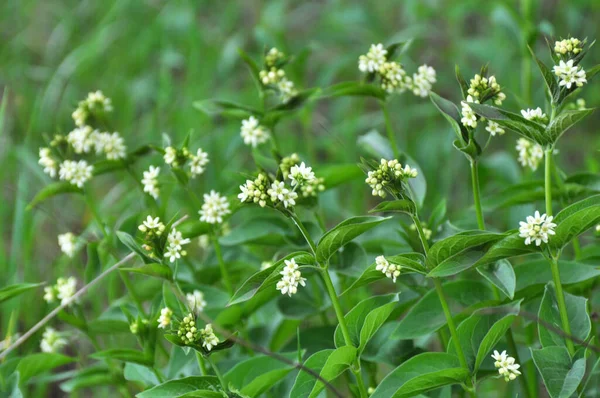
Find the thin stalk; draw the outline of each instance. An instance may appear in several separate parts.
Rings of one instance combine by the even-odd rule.
[[[96,222],[101,230],[103,235],[106,236],[108,235],[107,231],[104,225],[97,209],[95,201],[91,194],[91,191],[88,189],[86,189],[84,194],[86,203],[89,209],[92,214],[93,218]]]
[[[552,215],[552,185],[551,181],[552,167],[552,159],[553,147],[545,150],[545,195],[546,213],[548,217]]]
[[[213,243],[214,248],[218,261],[220,269],[223,282],[230,296],[233,296],[234,293],[229,274],[223,259],[220,244],[217,236],[213,233],[211,236]]]
[[[360,368],[358,369],[352,369],[353,374],[354,374],[357,381],[358,391],[359,389],[360,398],[367,398],[368,396],[367,390],[363,381]]]
[[[287,215],[289,216],[298,228],[305,239],[314,255],[316,255],[316,245],[310,236],[310,235],[296,214],[290,211]]]
[[[135,291],[135,290],[127,273],[123,271],[119,270],[119,273],[134,303],[140,314],[145,318],[146,316],[144,307],[142,302]]]
[[[518,349],[512,333],[509,328],[506,334],[506,337],[509,349],[511,350],[512,355],[515,359],[516,363],[522,364],[519,357]],[[522,389],[526,397],[530,398],[531,396],[527,378],[524,374],[523,377],[518,377]]]
[[[321,274],[325,284],[328,293],[332,302],[333,307],[341,329],[346,345],[353,346],[353,345],[344,316],[343,311],[339,302],[337,294],[327,268],[322,268]]]
[[[204,358],[200,353],[196,351],[195,353],[196,355],[197,363],[198,363],[201,375],[202,376],[203,376],[207,375],[207,371],[206,366],[204,359]]]
[[[383,102],[381,103],[385,121],[387,135],[395,158],[399,158],[399,151],[395,140],[395,136],[386,103]]]
[[[160,384],[164,382],[164,378],[160,372],[154,367],[151,367],[151,371],[152,370],[154,374],[157,378]]]
[[[567,309],[561,282],[560,277],[557,258],[551,256],[550,260],[552,275],[555,286],[558,306],[562,327],[564,331],[568,336],[565,338],[566,342],[567,348],[571,356],[573,356],[575,352],[574,345],[570,337],[572,335],[569,321]]]
[[[208,357],[206,357],[206,358],[218,379],[224,391],[227,392],[228,390],[225,382],[218,368],[213,361],[210,356]]]
[[[478,165],[476,160],[471,160],[470,165],[472,185],[473,196],[478,227],[481,230],[485,230],[485,223],[481,204],[480,197],[479,177],[478,172]]]

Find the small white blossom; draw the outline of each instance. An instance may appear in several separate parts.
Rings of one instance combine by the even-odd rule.
[[[213,348],[219,344],[219,340],[215,334],[212,328],[212,324],[207,324],[204,329],[200,329],[200,335],[203,341],[202,345],[207,351],[211,351]]]
[[[154,199],[158,199],[160,191],[158,185],[158,176],[160,172],[160,167],[155,167],[151,165],[148,171],[143,171],[143,179],[140,181],[143,185],[143,191],[151,195]]]
[[[544,156],[544,151],[542,147],[538,144],[528,140],[524,138],[518,138],[516,148],[519,154],[518,159],[519,163],[524,167],[529,167],[535,171],[541,162]]]
[[[542,242],[548,243],[549,235],[555,235],[554,229],[557,224],[552,223],[553,217],[545,214],[541,215],[537,210],[533,216],[528,216],[525,222],[520,222],[519,235],[520,237],[525,238],[525,244],[528,245],[535,241],[536,246],[540,246]]]
[[[89,153],[95,144],[96,135],[93,130],[90,126],[81,126],[73,130],[66,136],[66,140],[72,147],[75,152],[79,154],[84,153]]]
[[[401,266],[396,264],[391,263],[383,256],[377,256],[376,259],[376,270],[380,271],[388,277],[392,279],[395,284],[397,278],[400,274]]]
[[[61,300],[61,304],[65,304],[76,292],[76,285],[77,281],[73,276],[68,278],[59,278],[55,287],[57,292],[56,297]]]
[[[294,83],[287,78],[284,77],[277,83],[277,87],[279,91],[281,101],[286,102],[290,100],[290,99],[298,94],[297,90],[295,88]]]
[[[574,65],[574,61],[571,59],[565,63],[562,59],[559,64],[560,65],[555,65],[553,69],[554,73],[560,79],[559,86],[564,86],[568,89],[571,89],[572,85],[579,87],[583,86],[583,84],[587,82],[586,77],[586,72],[578,65]]]
[[[473,110],[467,103],[478,103],[471,95],[468,95],[466,101],[461,101],[462,113],[461,123],[466,127],[477,128],[477,117]]]
[[[380,164],[376,170],[369,171],[365,181],[372,189],[372,195],[375,196],[385,197],[386,195],[385,188],[394,183],[397,181],[403,181],[409,178],[415,178],[418,174],[417,170],[407,165],[403,168],[401,164],[396,159],[388,160],[382,158]]]
[[[152,218],[149,214],[144,222],[140,225],[138,227],[139,230],[146,233],[151,234],[161,235],[165,228],[165,225],[161,222],[159,217]]]
[[[430,93],[432,89],[432,85],[436,82],[436,71],[431,67],[425,64],[418,67],[417,73],[413,74],[412,81],[412,90],[415,95],[422,97],[427,97]]]
[[[171,323],[171,318],[173,313],[171,309],[167,307],[161,308],[161,312],[159,317],[157,321],[159,325],[158,324],[158,328],[160,328],[164,329],[170,325]]]
[[[163,156],[164,160],[166,164],[171,165],[173,164],[176,158],[177,152],[175,148],[168,146],[170,147],[165,148],[165,153]]]
[[[207,303],[202,292],[198,290],[195,290],[191,293],[187,293],[186,298],[189,308],[193,309],[197,312],[202,312],[207,305]]]
[[[75,252],[77,248],[77,240],[75,235],[70,232],[66,232],[68,233],[58,235],[58,241],[61,251],[70,257],[73,257]]]
[[[507,355],[506,350],[500,353],[494,349],[494,353],[490,356],[495,360],[494,366],[498,369],[499,375],[503,376],[506,382],[514,380],[518,376],[522,373],[519,371],[520,365],[515,363],[515,359]]]
[[[79,187],[82,188],[85,183],[92,177],[93,166],[89,165],[85,160],[74,161],[70,160],[65,160],[60,164],[59,173],[59,178]]]
[[[399,63],[391,61],[393,62],[386,62],[380,67],[379,72],[381,76],[381,86],[386,92],[391,93],[397,92],[400,93],[406,89],[412,87],[412,79],[406,75],[405,71]]]
[[[285,187],[285,183],[282,181],[276,181],[271,184],[271,188],[267,192],[270,196],[272,203],[276,204],[279,202],[283,203],[285,208],[293,206],[296,204],[295,200],[298,196],[297,193]]]
[[[367,54],[359,56],[359,70],[362,72],[367,73],[377,72],[382,67],[386,60],[387,51],[384,47],[380,42],[379,44],[372,44]]]
[[[258,120],[253,116],[251,116],[247,119],[242,121],[242,125],[241,127],[240,134],[243,139],[245,144],[255,147],[265,142],[269,139],[269,133],[267,129],[260,125]]]
[[[491,120],[488,120],[487,124],[486,129],[490,134],[491,136],[502,135],[505,133],[505,130],[497,123]]]
[[[50,148],[39,148],[39,159],[38,163],[44,167],[44,173],[48,174],[51,178],[55,178],[57,174],[58,166],[56,160],[52,157]]]
[[[531,109],[521,110],[521,113],[524,118],[528,120],[540,122],[547,122],[547,118],[546,114],[544,114],[540,107],[539,107],[535,109]]]
[[[245,184],[240,186],[241,193],[237,195],[242,203],[247,202],[253,202],[258,204],[262,207],[266,206],[269,195],[268,190],[268,178],[263,174],[259,174],[255,180],[247,180]]]
[[[298,283],[302,286],[306,286],[306,279],[302,277],[298,265],[295,261],[295,258],[290,260],[284,260],[285,266],[279,275],[282,275],[282,279],[277,283],[276,288],[278,290],[283,294],[287,294],[291,297],[292,295],[297,293]]]
[[[200,216],[200,221],[206,222],[211,224],[222,223],[223,221],[223,217],[231,213],[229,208],[229,204],[226,197],[222,196],[218,193],[213,190],[211,190],[209,194],[203,194],[204,202],[200,211],[199,212]]]
[[[62,334],[59,333],[54,329],[50,327],[47,327],[44,332],[42,338],[40,346],[42,352],[50,353],[54,353],[59,351],[63,347],[67,344],[67,340],[62,337]]]
[[[191,155],[190,158],[191,162],[190,163],[190,170],[192,174],[192,178],[203,173],[205,170],[205,165],[209,163],[208,154],[200,148],[198,148],[196,155]]]
[[[118,132],[108,133],[107,131],[102,133],[98,133],[94,135],[94,144],[96,148],[96,153],[104,153],[107,159],[111,160],[115,160],[125,158],[126,154],[126,147],[123,139]]]
[[[305,182],[309,182],[315,180],[315,175],[311,167],[307,167],[303,161],[300,165],[296,165],[292,166],[290,170],[289,177],[292,186],[301,185]]]
[[[266,70],[261,70],[259,73],[259,77],[263,85],[276,85],[285,78],[285,72],[283,69],[279,69],[273,66]]]
[[[43,298],[46,302],[51,303],[53,303],[58,298],[56,297],[57,293],[56,290],[54,286],[48,286],[44,287],[44,294]]]
[[[185,250],[183,250],[182,246],[190,243],[190,238],[183,238],[182,233],[173,228],[170,232],[167,238],[167,249],[164,255],[165,258],[168,258],[171,263],[178,259],[187,254]]]

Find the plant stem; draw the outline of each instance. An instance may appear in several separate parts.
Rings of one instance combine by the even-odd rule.
[[[220,245],[216,234],[212,233],[211,236],[213,243],[214,248],[218,261],[220,269],[223,282],[230,296],[233,296],[234,293],[229,274],[223,259]]]
[[[465,369],[469,369],[467,361],[459,341],[457,332],[455,324],[453,319],[446,299],[443,290],[441,282],[439,278],[432,278],[446,318],[450,332],[459,360],[461,364]]]
[[[552,193],[551,189],[552,189],[551,177],[552,159],[553,147],[545,150],[545,194],[546,212],[547,216],[552,216]]]
[[[517,345],[516,344],[513,335],[509,328],[506,334],[506,337],[509,349],[511,350],[512,355],[515,359],[516,363],[522,364],[519,357]],[[520,381],[521,387],[526,397],[531,397],[527,379],[524,374],[523,377],[518,377],[519,381]]]
[[[385,102],[381,102],[383,112],[385,121],[387,135],[391,145],[394,156],[396,159],[399,157],[399,153],[395,139],[395,137],[386,103]]]
[[[287,215],[289,216],[298,228],[310,247],[310,248],[314,255],[316,255],[316,250],[317,252],[316,246],[310,235],[296,214],[290,211]]]
[[[478,172],[478,165],[476,160],[471,160],[470,165],[472,185],[473,196],[475,208],[477,219],[478,228],[481,230],[485,230],[485,223],[481,204],[480,197],[479,179]]]
[[[411,216],[412,219],[420,239],[426,256],[429,250],[429,245],[424,233],[419,217],[415,215],[416,216]]]
[[[218,379],[224,391],[226,392],[228,391],[227,386],[218,368],[214,363],[210,356],[208,357],[206,357],[206,358]]]
[[[206,376],[207,374],[206,363],[205,365],[204,357],[197,351],[195,352],[196,356],[197,362],[198,363],[201,375],[202,376]]]
[[[94,219],[98,225],[101,230],[103,235],[106,236],[108,235],[107,231],[98,212],[95,201],[91,194],[91,191],[88,189],[86,189],[84,194],[86,203]]]
[[[362,377],[360,368],[358,369],[352,369],[353,374],[354,374],[357,381],[357,384],[360,395],[360,398],[367,398],[368,396],[367,390],[364,384]]]
[[[139,312],[144,318],[146,317],[145,310],[143,306],[142,302],[135,291],[135,290],[127,273],[124,271],[118,270],[119,273],[134,303]]]
[[[328,293],[332,302],[333,307],[341,329],[346,345],[353,346],[353,345],[345,320],[343,311],[339,302],[337,294],[334,286],[328,271],[327,267],[322,268],[321,274],[325,284]]]
[[[571,356],[573,356],[575,352],[574,346],[571,337],[572,334],[569,322],[567,309],[561,282],[560,277],[557,258],[551,256],[550,261],[551,267],[553,280],[555,285],[558,307],[562,325],[563,331],[568,335],[565,339],[567,348]]]

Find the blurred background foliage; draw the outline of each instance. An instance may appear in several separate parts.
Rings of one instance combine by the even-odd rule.
[[[259,105],[256,87],[238,53],[240,47],[258,61],[265,47],[275,46],[296,58],[286,70],[299,88],[324,87],[343,81],[361,79],[356,60],[372,43],[414,40],[401,60],[409,72],[424,62],[434,67],[439,75],[433,91],[458,103],[460,92],[454,77],[455,63],[468,78],[487,63],[508,97],[504,107],[513,111],[543,105],[543,83],[528,54],[527,43],[546,61],[550,60],[543,37],[599,37],[600,2],[590,0],[514,1],[379,0],[375,1],[323,0],[319,1],[63,0],[3,0],[0,4],[0,94],[4,92],[6,109],[0,116],[0,181],[2,185],[0,212],[0,282],[54,280],[68,265],[65,259],[54,261],[59,254],[56,235],[68,231],[82,233],[91,219],[81,198],[65,196],[48,201],[33,211],[26,210],[27,203],[49,180],[37,163],[37,149],[44,144],[44,134],[66,133],[73,128],[71,112],[89,91],[100,89],[113,101],[112,127],[123,135],[130,150],[147,143],[163,145],[163,132],[177,145],[192,130],[191,148],[203,147],[212,159],[206,173],[191,184],[198,197],[209,188],[234,195],[244,172],[253,168],[252,155],[239,136],[239,120],[211,118],[192,107],[194,101],[216,97],[250,105]],[[467,160],[451,146],[454,138],[451,128],[429,100],[401,94],[391,101],[390,110],[399,148],[411,155],[429,183],[423,212],[426,216],[445,197],[451,222],[474,228]],[[279,126],[277,133],[284,153],[298,152],[318,172],[321,165],[357,162],[365,152],[357,139],[373,129],[384,132],[384,118],[376,100],[361,98],[336,98],[316,101]],[[484,198],[492,196],[501,188],[525,179],[540,179],[544,170],[525,171],[516,162],[516,135],[510,133],[495,138],[482,159],[481,181]],[[599,172],[600,113],[596,112],[560,141],[558,163],[567,174],[579,171]],[[327,193],[321,199],[325,222],[330,226],[348,216],[365,214],[376,202],[361,178]],[[91,185],[118,227],[120,210],[130,212],[144,208],[142,196],[123,175],[97,177]],[[533,206],[486,214],[493,229],[508,230]],[[186,199],[175,194],[167,205],[170,215],[182,210],[196,218],[196,210]],[[600,92],[596,84],[583,92],[588,108],[600,104]],[[157,153],[135,165],[136,173],[161,160]],[[588,67],[600,63],[600,48],[595,47],[583,64]],[[32,307],[22,322],[30,324],[44,313]],[[2,331],[8,323],[8,311],[2,311]]]

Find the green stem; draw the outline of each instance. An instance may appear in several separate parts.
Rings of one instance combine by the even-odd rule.
[[[317,248],[314,242],[310,236],[310,235],[296,214],[292,212],[287,213],[287,214],[292,220],[298,228],[305,239],[314,255],[316,255]]]
[[[481,230],[485,230],[485,223],[481,204],[480,197],[480,192],[478,170],[478,165],[476,160],[471,160],[470,165],[472,185],[473,196],[475,208],[477,219],[478,228]]]
[[[119,270],[119,273],[134,303],[140,314],[145,318],[146,316],[142,301],[140,299],[137,295],[134,288],[128,275],[125,271]]]
[[[547,216],[552,216],[552,185],[551,181],[552,167],[552,159],[553,147],[545,150],[545,194],[546,212]]]
[[[228,390],[225,382],[218,368],[214,363],[210,356],[208,357],[206,357],[206,358],[218,379],[224,391],[227,392]]]
[[[90,190],[86,189],[84,194],[86,203],[94,219],[100,228],[104,236],[107,236],[108,234],[106,229],[98,212],[95,201]]]
[[[522,364],[519,357],[518,350],[514,337],[510,329],[506,332],[506,337],[509,349],[511,350],[512,355],[515,359],[516,363]],[[518,377],[522,389],[526,397],[531,398],[527,377],[526,378],[524,374],[523,377]]]
[[[387,135],[391,145],[394,156],[397,159],[399,156],[399,151],[396,144],[395,137],[386,103],[382,101],[382,108],[384,116],[386,128]]]
[[[551,256],[550,262],[553,280],[555,286],[558,305],[559,312],[561,320],[563,330],[568,336],[565,337],[566,345],[569,352],[572,357],[575,352],[573,341],[571,339],[572,334],[568,317],[568,314],[562,286],[560,278],[560,273],[559,271],[557,258]]]
[[[154,374],[157,378],[160,384],[164,382],[164,378],[160,373],[155,367],[153,367],[151,368]]]
[[[416,216],[411,216],[412,219],[420,239],[426,256],[429,250],[429,245],[426,237],[425,236],[419,217],[415,215]]]
[[[367,390],[363,381],[361,372],[360,368],[358,369],[352,369],[352,371],[355,376],[360,396],[360,398],[367,398],[368,396]]]
[[[345,341],[345,344],[349,346],[353,346],[353,345],[344,316],[344,314],[340,304],[338,298],[336,291],[328,271],[327,267],[321,269],[321,274],[325,284],[328,293],[332,302],[333,307],[337,317],[341,331]]]
[[[207,374],[206,364],[205,363],[204,358],[200,353],[196,351],[195,353],[196,355],[197,363],[198,363],[201,375],[202,376],[206,376]]]
[[[455,324],[453,319],[446,299],[443,291],[442,284],[439,278],[432,278],[446,318],[453,343],[457,352],[458,357],[462,367],[469,370],[468,364],[460,343],[457,332]]]
[[[217,236],[213,233],[211,236],[213,243],[214,248],[218,261],[220,269],[223,282],[230,296],[233,296],[234,293],[229,274],[223,259],[220,244]]]

